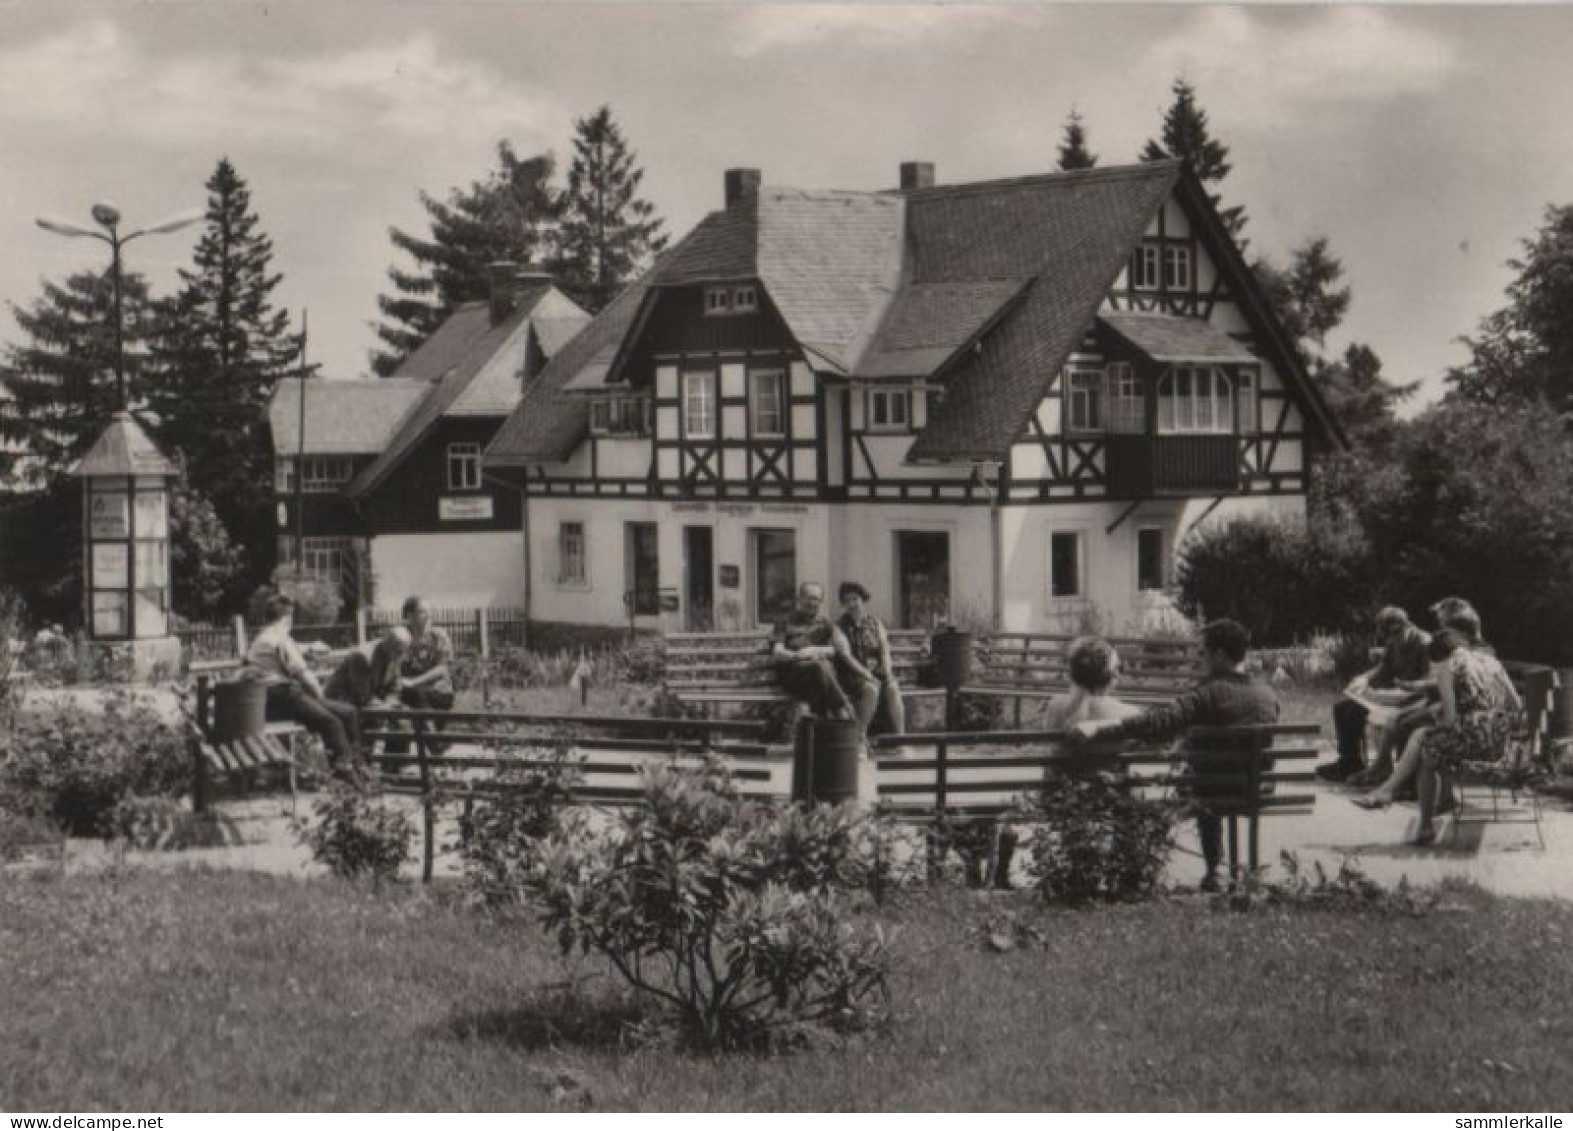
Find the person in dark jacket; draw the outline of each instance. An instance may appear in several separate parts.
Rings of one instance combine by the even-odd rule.
[[[1383,650],[1378,664],[1351,682],[1350,691],[1356,694],[1372,691],[1388,695],[1403,694],[1399,682],[1424,679],[1430,669],[1426,649],[1430,637],[1412,623],[1402,608],[1386,607],[1377,614],[1375,625]],[[1358,698],[1346,694],[1335,703],[1333,713],[1338,756],[1336,761],[1318,767],[1316,773],[1327,781],[1344,781],[1365,769],[1363,757],[1365,734],[1370,712]]]
[[[347,702],[359,709],[364,709],[382,700],[398,703],[400,690],[400,664],[410,646],[411,638],[407,629],[396,625],[373,645],[355,648],[341,661],[330,677],[325,689],[328,698]]]
[[[1191,726],[1244,726],[1274,723],[1279,717],[1280,705],[1270,685],[1242,671],[1249,637],[1242,625],[1229,619],[1207,623],[1202,632],[1205,674],[1202,680],[1191,690],[1172,703],[1154,707],[1138,715],[1114,723],[1085,721],[1072,726],[1070,734],[1085,739],[1095,736],[1101,741],[1131,738],[1152,741],[1170,739]],[[1218,873],[1223,854],[1222,818],[1205,810],[1196,817],[1206,871],[1199,887],[1206,892],[1220,888]]]

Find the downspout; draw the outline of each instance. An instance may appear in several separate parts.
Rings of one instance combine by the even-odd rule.
[[[1004,579],[1003,529],[1001,498],[1007,487],[1005,480],[1003,461],[993,461],[995,488],[990,495],[990,512],[992,567],[991,573],[992,607],[992,624],[996,633],[1004,629],[1003,607]],[[979,464],[979,472],[988,464]]]

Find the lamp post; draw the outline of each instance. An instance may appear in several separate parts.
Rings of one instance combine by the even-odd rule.
[[[119,411],[126,411],[130,405],[125,371],[123,319],[122,251],[125,244],[145,235],[169,233],[189,227],[201,221],[205,215],[204,210],[193,210],[180,213],[127,233],[119,232],[121,213],[113,204],[99,203],[92,206],[91,214],[98,228],[91,228],[66,220],[50,217],[39,217],[34,222],[41,228],[52,233],[70,238],[91,238],[107,244],[111,249],[111,258],[115,336],[115,366]]]
[[[180,230],[202,220],[204,212],[185,213],[127,233],[119,232],[120,212],[109,204],[96,204],[91,213],[101,231],[58,219],[38,218],[39,227],[70,238],[95,238],[111,247],[118,409],[87,453],[70,471],[82,480],[84,493],[84,606],[88,636],[97,644],[129,646],[132,678],[145,678],[161,665],[178,668],[180,643],[169,631],[170,602],[168,488],[177,471],[130,413],[123,326],[122,246],[140,236]]]

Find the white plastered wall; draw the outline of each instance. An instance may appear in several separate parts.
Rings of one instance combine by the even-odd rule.
[[[371,562],[376,589],[376,603],[379,608],[398,608],[408,596],[419,595],[435,607],[522,607],[524,600],[523,534],[505,532],[439,533],[377,536],[370,541]]]

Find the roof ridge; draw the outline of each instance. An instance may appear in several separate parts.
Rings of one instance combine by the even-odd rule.
[[[1159,160],[1098,168],[1050,172],[1007,178],[942,185],[909,191],[903,195],[913,198],[932,198],[938,196],[953,196],[1040,184],[1057,184],[1069,182],[1086,182],[1136,180],[1176,174],[1185,162],[1178,159],[1167,158]]]

